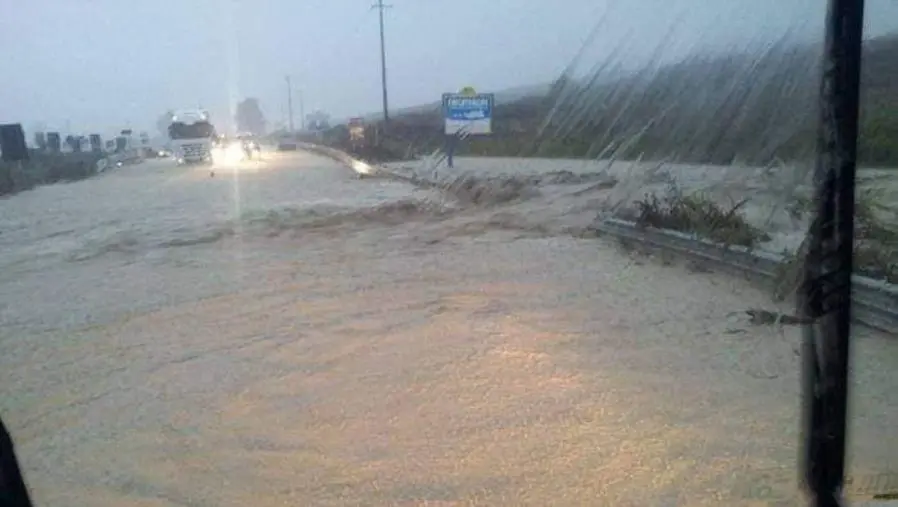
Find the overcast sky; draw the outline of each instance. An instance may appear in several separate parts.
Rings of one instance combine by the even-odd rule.
[[[155,119],[168,108],[206,107],[221,126],[230,120],[235,102],[246,96],[258,97],[271,124],[286,121],[286,74],[292,74],[298,125],[299,89],[307,112],[320,108],[338,118],[379,111],[381,98],[377,15],[369,0],[0,0],[0,122],[22,122],[26,127],[109,133],[126,126],[155,133]],[[797,39],[812,40],[822,34],[823,0],[485,0],[389,0],[393,7],[385,12],[388,74],[391,109],[436,101],[442,93],[470,85],[483,92],[548,82],[559,75],[588,40],[580,66],[589,68],[614,54],[635,69],[661,47],[667,59],[679,59],[691,51],[722,51],[780,37],[789,30]],[[898,0],[868,0],[868,36],[898,31]]]

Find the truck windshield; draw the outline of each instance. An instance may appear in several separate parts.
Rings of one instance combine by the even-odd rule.
[[[211,138],[215,136],[215,129],[210,123],[203,121],[187,124],[180,122],[175,122],[170,125],[168,131],[171,139],[184,139]]]

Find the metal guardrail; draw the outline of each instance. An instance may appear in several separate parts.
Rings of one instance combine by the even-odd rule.
[[[369,164],[354,157],[344,151],[323,145],[304,142],[297,142],[298,148],[304,150],[331,158],[336,161],[345,165],[354,171],[360,177],[364,177],[381,176],[390,173],[377,165]]]
[[[618,219],[605,219],[595,228],[601,232],[640,243],[655,249],[670,251],[683,257],[699,261],[770,283],[774,282],[781,272],[786,259],[782,256],[771,252],[755,251],[737,245],[727,246],[718,244],[697,236],[674,231],[639,227],[636,223]],[[862,276],[853,276],[852,312],[855,321],[866,326],[894,335],[898,334],[898,286]],[[382,172],[382,168],[368,165],[337,149],[317,144],[299,143],[299,148],[327,156],[343,163],[362,175],[375,175]]]
[[[120,163],[123,165],[131,165],[143,162],[143,158],[138,150],[132,150],[116,153],[111,153],[99,161],[97,163],[96,168],[98,173],[101,173],[116,167]]]
[[[331,158],[352,168],[354,163],[359,162],[345,152],[324,145],[305,142],[297,142],[297,147],[300,149],[325,156]]]
[[[768,252],[750,250],[740,246],[724,246],[696,236],[675,231],[640,227],[634,222],[616,219],[606,219],[598,224],[597,231],[643,244],[651,248],[669,251],[683,257],[699,261],[768,282],[775,282],[785,261],[783,256]],[[853,286],[852,310],[854,320],[863,325],[892,334],[898,334],[898,286],[862,276],[853,276]]]

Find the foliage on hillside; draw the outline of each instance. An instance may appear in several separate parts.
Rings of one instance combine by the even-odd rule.
[[[762,54],[738,54],[721,57],[698,56],[660,69],[650,68],[614,82],[608,75],[594,76],[590,80],[560,78],[546,96],[524,98],[496,107],[493,136],[468,139],[459,149],[460,154],[504,156],[644,158],[696,163],[766,165],[774,161],[806,160],[813,155],[816,137],[818,82],[820,55],[818,48],[788,46],[784,43],[770,48]],[[898,35],[870,40],[865,46],[862,84],[863,104],[859,153],[862,166],[898,166]],[[439,150],[443,144],[440,111],[436,108],[395,117],[386,131],[378,124],[378,145],[395,159]],[[327,135],[331,145],[343,142],[338,128]]]
[[[784,43],[770,48],[762,54],[737,54],[716,58],[700,56],[661,69],[650,69],[616,80],[604,74],[587,80],[561,77],[546,95],[529,97],[498,105],[494,111],[494,135],[470,138],[460,144],[459,155],[636,159],[718,165],[741,164],[771,167],[804,163],[814,157],[817,136],[820,59],[819,48],[789,46]],[[859,148],[859,164],[869,167],[898,167],[898,35],[869,40],[864,49]],[[701,194],[679,194],[662,197],[650,195],[638,205],[638,216],[630,217],[645,225],[675,229],[698,234],[723,243],[754,247],[770,238],[747,223],[737,207],[725,209]],[[367,136],[376,145],[357,155],[379,161],[404,159],[433,152],[443,147],[441,111],[436,107],[394,117],[387,130],[383,125],[372,125]],[[859,194],[857,262],[859,273],[898,283],[898,240],[892,221],[866,211],[882,205],[882,198]],[[348,131],[339,126],[322,136],[325,143],[348,149]],[[791,265],[782,285],[792,291],[801,270]]]

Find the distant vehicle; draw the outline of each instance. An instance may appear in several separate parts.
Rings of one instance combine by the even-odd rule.
[[[211,164],[213,142],[216,137],[215,127],[210,123],[208,113],[197,109],[180,111],[174,114],[168,129],[172,154],[177,160],[179,164],[187,164],[196,163]]]
[[[250,149],[257,151],[261,151],[261,144],[257,137],[251,133],[238,133],[237,138],[239,140]]]
[[[277,147],[277,151],[294,151],[298,150],[298,144],[296,140],[288,136],[283,136],[278,140]]]
[[[230,137],[223,135],[213,138],[212,158],[216,163],[235,167],[243,161],[251,158],[251,154],[247,154],[246,143],[239,136],[235,137]]]
[[[254,134],[246,132],[237,134],[237,140],[244,153],[244,158],[247,160],[251,160],[254,154],[261,155],[261,144]]]

